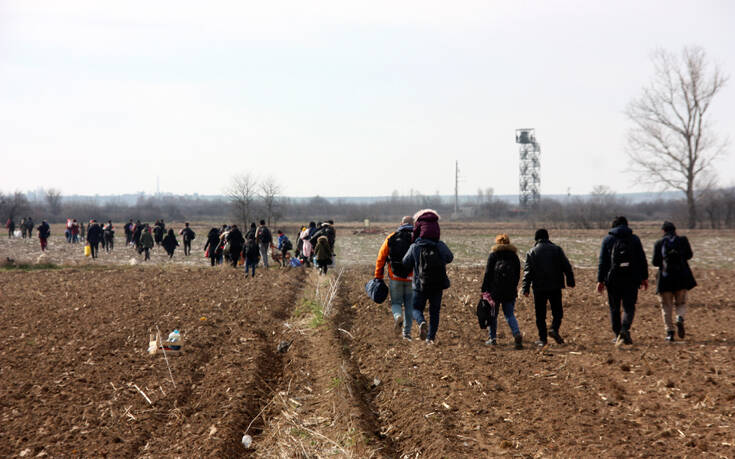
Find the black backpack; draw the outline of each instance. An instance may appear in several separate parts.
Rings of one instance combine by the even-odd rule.
[[[662,246],[663,264],[663,272],[665,276],[675,275],[681,272],[683,267],[683,258],[680,252],[675,247],[677,239],[676,237],[672,239],[664,238]]]
[[[287,251],[292,250],[293,246],[291,241],[287,238],[283,241],[282,247],[281,251]]]
[[[268,228],[266,227],[261,227],[258,232],[258,241],[261,243],[270,243],[272,239],[271,238],[270,232]]]
[[[439,248],[436,244],[420,245],[420,250],[418,268],[418,278],[423,291],[430,290],[439,290],[444,288],[446,276],[446,270],[444,261],[439,252]]]
[[[494,290],[503,290],[513,282],[514,269],[510,261],[504,259],[500,259],[495,263],[493,275],[493,282]],[[515,288],[514,284],[513,288]]]
[[[186,241],[190,241],[195,239],[195,233],[192,229],[188,228],[185,228],[183,232],[183,239]]]
[[[476,313],[478,320],[479,325],[481,329],[486,329],[490,322],[492,315],[492,307],[485,299],[481,298],[477,305]]]
[[[616,238],[611,249],[611,264],[607,278],[609,283],[614,283],[621,280],[625,281],[633,279],[633,253],[634,249],[633,244],[633,239],[630,237]]]
[[[410,273],[410,268],[403,265],[402,261],[412,242],[412,233],[410,230],[396,231],[388,240],[388,246],[389,250],[388,257],[392,272],[397,276],[401,278],[407,278]]]

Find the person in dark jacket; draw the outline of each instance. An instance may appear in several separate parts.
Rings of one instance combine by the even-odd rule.
[[[218,228],[212,227],[208,233],[206,242],[204,248],[205,253],[211,262],[211,266],[215,266],[217,258],[216,252],[220,241],[220,233]]]
[[[520,261],[517,254],[517,248],[511,243],[508,234],[501,234],[496,236],[495,243],[492,247],[488,259],[481,289],[483,298],[493,307],[489,324],[489,335],[486,345],[497,345],[497,308],[502,308],[506,320],[512,332],[516,349],[522,349],[522,337],[517,320],[514,314],[514,309],[517,296],[517,289],[521,270]]]
[[[105,249],[108,253],[113,250],[114,246],[114,228],[110,219],[103,227],[103,245]]]
[[[687,292],[697,285],[688,262],[693,256],[692,249],[686,236],[677,236],[675,225],[667,221],[662,225],[663,237],[655,243],[653,252],[652,265],[659,268],[657,279],[657,292],[660,296],[663,317],[667,335],[666,340],[670,342],[674,342],[674,324],[672,320],[672,313],[675,305],[676,309],[676,328],[679,338],[685,338],[684,318],[686,311],[686,304]]]
[[[327,274],[328,267],[331,263],[333,254],[331,249],[329,245],[328,239],[326,235],[321,235],[323,236],[319,236],[316,246],[314,250],[314,255],[319,273],[325,275]]]
[[[173,229],[170,228],[167,233],[163,238],[160,244],[164,247],[171,260],[175,250],[179,245],[178,241],[175,236]]]
[[[154,239],[155,245],[160,246],[164,235],[165,227],[162,223],[161,221],[157,220],[154,224],[153,229]]]
[[[140,245],[140,239],[143,228],[143,224],[138,219],[132,229],[132,238],[131,240],[134,246],[138,250],[138,254],[142,252],[142,249]]]
[[[8,230],[8,235],[9,239],[14,237],[15,223],[13,219],[9,218],[6,223],[6,227]]]
[[[98,248],[99,244],[102,240],[103,236],[103,231],[99,224],[94,219],[90,221],[87,233],[87,240],[90,246],[91,251],[91,255],[93,259],[97,258],[98,252]]]
[[[247,239],[243,251],[243,255],[245,259],[245,277],[247,278],[250,272],[252,272],[252,277],[256,276],[255,275],[255,270],[260,260],[260,250],[258,244],[254,238],[250,239]]]
[[[134,226],[135,226],[132,219],[129,219],[129,222],[124,225],[124,231],[126,239],[126,245],[130,245],[132,241],[133,231]]]
[[[612,228],[607,236],[603,239],[599,256],[597,280],[597,290],[600,294],[607,288],[612,329],[616,337],[615,342],[617,346],[624,344],[632,344],[630,331],[635,314],[639,288],[648,289],[648,266],[644,250],[639,239],[628,226],[627,218],[621,216],[615,218],[612,224]],[[623,312],[621,320],[621,304]]]
[[[46,250],[48,238],[50,237],[50,227],[48,223],[44,220],[42,220],[42,224],[37,227],[41,248],[41,250],[44,251]]]
[[[550,305],[552,316],[551,328],[547,333],[559,344],[563,344],[564,340],[559,333],[563,315],[562,298],[562,291],[565,287],[565,277],[567,286],[573,288],[575,284],[572,267],[562,248],[552,243],[549,239],[549,235],[547,229],[538,229],[534,235],[535,245],[527,252],[525,261],[522,288],[524,296],[529,297],[531,288],[533,288],[536,322],[540,339],[536,344],[543,347],[547,344],[546,307],[547,301]]]
[[[185,227],[178,233],[182,236],[184,251],[185,256],[188,256],[191,252],[191,243],[195,236],[194,231],[190,228],[190,224],[187,222],[185,222]]]
[[[28,238],[31,238],[34,227],[34,223],[32,217],[28,217],[26,220],[26,229]]]
[[[450,282],[446,272],[446,264],[453,262],[453,254],[446,244],[438,239],[432,239],[429,235],[419,237],[412,243],[401,262],[404,266],[412,268],[413,272],[412,284],[413,294],[413,301],[412,308],[413,316],[419,327],[420,339],[426,339],[427,344],[435,344],[436,335],[438,331],[441,303],[444,290],[450,287]],[[422,258],[431,259],[430,254],[436,254],[435,264],[429,266],[429,273],[422,265]],[[430,320],[427,334],[427,324],[423,312],[428,300]],[[434,213],[436,217],[434,221],[437,231],[430,236],[438,235],[438,214]],[[431,284],[426,283],[429,277],[434,279]]]
[[[261,256],[264,266],[267,270],[269,266],[268,256],[269,250],[273,245],[273,239],[272,234],[270,230],[266,225],[265,220],[260,220],[260,225],[257,229],[255,237],[258,243],[261,252]]]
[[[245,240],[242,234],[237,225],[232,225],[231,229],[227,235],[227,241],[229,245],[230,255],[229,257],[233,267],[237,267],[238,262],[245,242]]]
[[[150,251],[154,245],[154,239],[151,233],[151,229],[149,225],[145,224],[141,231],[140,240],[140,246],[144,254],[144,261],[150,260]]]

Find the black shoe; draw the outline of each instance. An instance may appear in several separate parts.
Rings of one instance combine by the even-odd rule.
[[[423,321],[419,326],[419,332],[420,340],[426,340],[427,336],[427,333],[428,329],[426,321]]]
[[[518,350],[523,349],[522,340],[522,336],[519,332],[518,334],[514,335],[515,349],[517,349]]]
[[[560,336],[556,330],[550,330],[548,334],[548,335],[554,339],[557,344],[564,344],[564,339]]]
[[[680,316],[677,320],[676,324],[677,328],[677,334],[679,338],[683,339],[685,336],[684,319]]]
[[[623,335],[623,343],[627,345],[632,345],[633,343],[632,339],[631,338],[629,330],[624,332],[621,332],[621,335]]]
[[[674,342],[674,331],[669,331],[667,332],[666,341],[669,342]]]

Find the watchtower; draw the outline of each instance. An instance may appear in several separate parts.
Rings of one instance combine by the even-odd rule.
[[[520,206],[525,209],[536,207],[540,199],[540,163],[539,159],[540,153],[540,146],[535,137],[535,129],[530,129],[524,128],[516,130],[516,142],[519,146],[520,167],[519,174],[519,196]]]

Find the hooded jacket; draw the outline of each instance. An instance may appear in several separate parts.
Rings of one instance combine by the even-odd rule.
[[[488,292],[496,303],[500,303],[513,300],[517,298],[517,288],[520,277],[521,266],[517,253],[517,248],[512,244],[496,244],[492,247],[487,263],[482,285],[482,292]],[[496,285],[495,280],[495,271],[497,263],[504,260],[510,264],[512,273],[509,281],[500,285]]]
[[[693,256],[692,250],[687,237],[683,236],[678,236],[674,233],[669,233],[655,243],[652,261],[652,265],[659,268],[657,276],[657,288],[656,293],[669,292],[673,292],[686,289],[689,290],[693,288],[697,285],[688,262]],[[664,268],[664,255],[665,251],[664,246],[664,242],[668,242],[670,249],[674,249],[680,254],[682,263],[681,270],[675,273],[668,273]]]
[[[529,293],[532,286],[535,291],[552,291],[565,288],[565,276],[568,287],[575,287],[575,282],[572,267],[562,248],[554,244],[547,239],[536,241],[536,245],[527,252],[524,267],[524,274],[522,287],[523,293]]]
[[[326,262],[331,260],[332,255],[332,251],[329,245],[329,242],[327,236],[320,236],[317,241],[316,246],[314,250],[314,254],[318,262]]]
[[[440,217],[438,213],[431,209],[424,209],[417,212],[414,216],[414,222],[413,239],[416,240],[419,238],[428,239],[435,241],[440,241],[440,230],[439,223]]]
[[[406,282],[411,281],[412,275],[411,271],[405,279],[394,274],[389,259],[389,251],[390,253],[389,243],[390,239],[398,232],[402,231],[411,232],[413,231],[413,225],[401,225],[397,230],[389,235],[384,241],[380,248],[376,262],[374,278],[383,279],[384,275],[384,268],[387,263],[388,269],[388,275],[390,280],[402,281]]]
[[[408,267],[413,267],[413,275],[412,288],[417,291],[424,291],[430,289],[446,289],[450,287],[450,280],[446,275],[443,285],[439,286],[426,286],[422,285],[420,277],[418,274],[419,269],[421,248],[425,246],[432,245],[437,246],[439,254],[446,265],[453,261],[453,254],[443,241],[435,241],[428,239],[418,238],[412,243],[402,261],[403,264]]]
[[[164,236],[161,244],[164,248],[169,254],[173,253],[175,249],[179,244],[172,229],[169,229],[168,233]]]
[[[142,231],[140,238],[140,243],[141,247],[145,249],[146,248],[150,249],[153,248],[154,244],[154,240],[148,227]]]
[[[204,247],[205,252],[209,249],[209,257],[213,259],[216,255],[216,251],[218,247],[219,243],[219,230],[216,228],[212,228],[208,233],[207,237],[207,241]]]
[[[631,238],[634,253],[632,256],[631,269],[634,274],[633,285],[628,287],[638,288],[642,281],[648,279],[648,266],[644,251],[640,240],[627,225],[621,225],[611,229],[608,235],[603,239],[599,256],[597,282],[607,284],[607,278],[612,265],[611,254],[614,245],[617,240],[623,238]]]
[[[89,226],[87,233],[87,239],[89,243],[93,244],[101,242],[103,234],[102,229],[98,223],[94,223]]]

